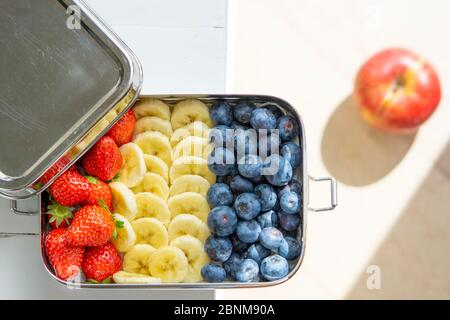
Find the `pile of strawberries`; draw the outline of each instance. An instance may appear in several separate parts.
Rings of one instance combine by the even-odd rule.
[[[77,163],[66,171],[49,187],[50,201],[47,212],[52,229],[46,236],[45,245],[48,258],[53,267],[57,277],[64,280],[72,279],[82,271],[89,282],[103,283],[110,282],[113,274],[121,269],[122,265],[121,256],[110,240],[115,234],[116,229],[121,227],[120,223],[116,223],[112,217],[112,193],[107,182],[116,177],[123,163],[120,146],[131,141],[136,119],[134,112],[130,110],[90,149],[82,159],[80,168]],[[46,179],[45,174],[42,179]]]

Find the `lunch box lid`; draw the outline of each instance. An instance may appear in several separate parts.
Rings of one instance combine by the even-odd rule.
[[[12,198],[26,198],[43,190],[55,180],[57,176],[72,164],[127,111],[137,98],[142,84],[142,68],[135,55],[97,15],[80,0],[1,0],[0,5],[0,73],[0,194]],[[47,177],[43,183],[37,183],[45,172]]]

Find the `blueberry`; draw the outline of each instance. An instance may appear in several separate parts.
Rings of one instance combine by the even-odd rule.
[[[250,220],[256,217],[260,213],[261,209],[261,204],[255,194],[251,193],[243,193],[238,195],[234,203],[234,208],[236,213],[238,217],[244,220]]]
[[[289,114],[278,119],[278,123],[277,125],[279,130],[280,136],[283,141],[289,141],[293,139],[294,138],[299,136],[299,127],[297,121],[291,116]]]
[[[208,159],[208,167],[215,175],[220,176],[224,176],[230,174],[234,170],[235,164],[235,158],[233,153],[227,149],[222,147],[214,149]]]
[[[221,101],[216,101],[213,105],[211,109],[210,114],[211,118],[215,124],[216,125],[227,125],[227,126],[231,125],[232,119],[233,121],[233,116],[231,108],[228,104],[227,102]]]
[[[280,255],[288,260],[292,260],[295,259],[300,256],[301,252],[301,247],[300,242],[296,239],[292,237],[285,237],[282,242],[278,250],[279,255]]]
[[[233,248],[234,251],[238,253],[242,253],[246,252],[250,244],[244,242],[240,240],[236,234],[233,235],[229,237],[232,244]]]
[[[300,224],[300,219],[299,215],[295,214],[288,214],[282,211],[279,211],[278,214],[279,225],[285,230],[288,231],[292,231],[297,230]]]
[[[207,221],[208,227],[210,228],[211,232],[219,236],[227,236],[232,234],[235,230],[237,226],[237,222],[238,222],[236,214],[232,208],[225,206],[219,206],[212,209],[208,216]]]
[[[275,190],[270,185],[266,184],[261,184],[257,186],[256,186],[254,192],[261,204],[261,211],[267,211],[273,208],[275,205],[277,201],[277,196]]]
[[[261,175],[262,171],[262,167],[263,167],[261,159],[256,155],[252,154],[248,154],[241,158],[238,162],[238,167],[239,173],[243,176],[247,178],[253,178],[258,176]]]
[[[210,134],[209,136],[212,143],[216,148],[221,147],[227,147],[228,149],[233,148],[234,138],[234,130],[227,126],[223,125],[219,125],[210,130]]]
[[[252,178],[248,178],[255,184],[260,184],[266,182],[266,180],[264,176],[262,175]]]
[[[280,152],[280,143],[281,145],[280,139],[278,133],[269,131],[265,132],[264,130],[260,130],[259,133],[258,150],[258,154],[261,158],[265,159],[266,158],[272,154],[279,154]]]
[[[224,262],[224,268],[227,274],[230,278],[235,279],[236,277],[236,273],[240,264],[244,259],[240,254],[236,253],[232,253],[230,257],[227,261]]]
[[[259,271],[259,267],[257,263],[253,260],[251,259],[244,259],[239,265],[236,272],[236,280],[240,282],[248,282],[257,281],[258,279]]]
[[[260,243],[265,247],[270,250],[274,250],[278,249],[280,245],[283,238],[281,231],[274,227],[267,227],[263,229],[262,230],[260,234]]]
[[[280,209],[279,201],[277,198],[277,201],[274,206],[273,209],[274,211],[278,212]]]
[[[219,183],[224,183],[229,185],[231,182],[235,175],[234,176],[231,172],[229,175],[223,176],[217,176],[216,178],[216,182]]]
[[[301,154],[300,147],[295,143],[291,142],[287,142],[283,144],[282,144],[281,148],[280,153],[286,160],[288,160],[292,168],[295,169],[299,167],[301,163]]]
[[[241,129],[239,130],[244,130],[248,129],[247,127],[243,125],[236,121],[233,121],[230,126],[230,128],[236,130]]]
[[[254,188],[253,183],[249,180],[239,175],[235,175],[231,180],[229,184],[230,184],[231,189],[233,192],[238,194],[246,192],[253,192]]]
[[[289,162],[285,158],[277,154],[273,154],[264,160],[264,169],[263,171],[265,176],[269,183],[275,186],[283,186],[289,183],[292,178],[293,174],[292,168]]]
[[[236,120],[243,124],[249,124],[251,115],[253,110],[255,109],[255,105],[252,103],[244,101],[240,101],[235,107],[233,111],[234,117]]]
[[[207,196],[207,200],[209,204],[212,208],[219,206],[231,206],[233,203],[233,196],[231,188],[227,184],[221,183],[216,183],[211,186],[208,191]]]
[[[268,211],[261,214],[257,217],[257,220],[261,227],[263,229],[267,227],[276,227],[278,223],[278,221],[277,214],[272,210]]]
[[[284,115],[280,108],[276,105],[272,103],[270,103],[263,106],[268,109],[273,113],[276,118],[277,119]]]
[[[238,160],[239,159],[246,155],[253,154],[251,155],[256,155],[258,152],[257,140],[257,136],[256,131],[252,129],[246,130],[238,129],[234,131],[234,152]]]
[[[261,263],[262,259],[263,259],[270,255],[271,251],[267,249],[260,244],[254,244],[250,246],[247,252],[247,257],[254,260],[255,261],[259,264]]]
[[[218,237],[210,236],[206,241],[204,247],[206,252],[212,261],[216,261],[223,262],[227,260],[230,256],[232,252],[232,246],[231,242],[228,238],[224,237]]]
[[[251,126],[255,129],[257,130],[262,129],[275,129],[277,125],[277,120],[273,113],[269,110],[265,108],[256,108],[256,109],[252,111],[250,121]]]
[[[239,174],[239,172],[237,166],[235,166],[237,165],[233,166],[229,174],[229,175],[234,176]]]
[[[290,214],[298,214],[301,206],[301,203],[300,198],[298,194],[294,192],[288,191],[289,192],[284,192],[280,199],[280,207],[285,213]]]
[[[267,280],[272,281],[280,279],[284,277],[288,274],[289,267],[286,259],[279,255],[273,255],[264,259],[261,264],[261,273],[263,277]]]
[[[204,266],[203,266],[201,270],[201,274],[204,280],[208,282],[212,282],[214,283],[218,282],[222,282],[225,280],[226,274],[225,270],[221,266],[214,264],[208,264]]]
[[[240,240],[246,243],[255,243],[258,239],[260,235],[261,232],[261,228],[259,224],[255,220],[251,220],[249,221],[242,221],[238,222],[236,230],[236,233],[239,239]]]
[[[298,180],[294,179],[292,179],[287,185],[279,189],[279,197],[280,197],[286,192],[294,192],[298,194],[300,197],[302,194],[302,185]]]
[[[287,231],[283,229],[280,230],[282,231],[284,238],[289,237],[296,238],[299,233],[301,234],[301,230]],[[281,245],[280,246],[281,248]]]

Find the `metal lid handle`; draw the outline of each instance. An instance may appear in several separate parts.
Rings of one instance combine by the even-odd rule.
[[[10,208],[13,213],[17,215],[27,216],[31,216],[41,213],[38,211],[26,211],[18,209],[18,201],[16,200],[11,200],[10,203]]]
[[[31,216],[41,213],[38,211],[28,211],[22,210],[18,208],[18,201],[16,200],[11,200],[10,203],[10,209],[14,214],[22,216]],[[40,233],[26,232],[8,232],[0,231],[0,239],[9,238],[19,236],[38,236],[39,234]],[[38,206],[40,209],[40,200],[39,196],[37,197],[38,201]]]
[[[322,177],[318,178],[310,176],[309,177],[310,180],[316,182],[321,182],[328,181],[330,184],[330,190],[331,196],[330,194],[331,205],[327,207],[322,207],[316,208],[308,207],[308,209],[314,212],[318,212],[329,211],[334,210],[337,205],[337,184],[335,179],[331,177]]]

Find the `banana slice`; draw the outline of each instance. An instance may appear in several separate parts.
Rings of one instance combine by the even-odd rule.
[[[111,123],[103,117],[99,122],[97,122],[94,126],[83,139],[84,142],[85,140],[88,144],[89,143],[98,137],[103,130]]]
[[[186,235],[190,235],[198,239],[203,243],[204,243],[209,236],[210,232],[207,225],[201,220],[195,216],[190,214],[180,214],[175,217],[171,222],[168,229],[168,233],[170,241],[176,238]]]
[[[115,213],[112,216],[115,221],[120,223],[123,225],[119,228],[116,228],[117,234],[116,236],[111,238],[111,241],[117,249],[118,251],[122,252],[126,252],[134,246],[136,239],[136,235],[130,223],[126,218],[119,214]]]
[[[152,276],[160,278],[164,283],[178,283],[184,280],[188,273],[188,261],[182,250],[176,247],[166,246],[155,251],[150,261],[149,269]]]
[[[159,175],[167,181],[169,181],[169,169],[167,164],[162,160],[156,156],[154,155],[148,155],[144,154],[144,159],[146,166],[148,172],[154,173]]]
[[[129,187],[133,187],[141,182],[146,171],[146,167],[144,159],[144,155],[140,147],[136,144],[131,142],[121,146],[120,149],[123,159],[123,163],[122,167],[119,172],[119,181],[123,183]]]
[[[157,117],[143,117],[138,120],[135,125],[134,132],[134,136],[135,136],[143,132],[150,131],[155,131],[160,132],[169,138],[170,138],[173,133],[172,127],[170,122],[167,120],[162,119]]]
[[[137,244],[126,253],[125,254],[123,260],[123,270],[127,272],[140,274],[144,275],[148,275],[150,274],[149,270],[149,266],[150,260],[153,254],[157,250],[149,244]]]
[[[125,217],[128,221],[132,221],[136,217],[138,210],[137,204],[135,196],[131,190],[124,184],[120,182],[112,182],[109,184],[112,194],[113,212],[118,213]]]
[[[207,126],[212,127],[213,123],[211,120],[208,107],[201,101],[196,99],[188,99],[181,101],[174,107],[171,118],[172,128],[176,130],[177,129],[185,126],[195,121],[199,121],[204,122]]]
[[[146,98],[138,100],[134,107],[134,111],[137,117],[140,118],[148,116],[154,116],[166,120],[170,121],[171,114],[169,106],[163,102],[157,99],[151,98]]]
[[[110,123],[114,121],[117,117],[117,115],[118,115],[116,110],[114,109],[111,110],[102,118],[109,122]]]
[[[186,257],[188,261],[188,273],[182,282],[191,283],[199,282],[202,280],[201,271],[203,266],[209,263],[209,259],[208,255],[204,252],[204,246],[202,242],[196,238],[189,235],[187,235],[176,238],[170,242],[170,246],[176,247],[182,250]]]
[[[187,157],[180,157],[174,161],[169,173],[170,177],[170,182],[172,183],[178,178],[184,175],[197,175],[201,176],[206,179],[210,184],[215,183],[216,179],[215,175],[210,171],[207,164],[207,160],[202,158],[193,156]]]
[[[159,132],[153,131],[141,133],[135,137],[134,141],[142,150],[146,154],[150,155],[154,155],[158,157],[162,160],[169,166],[171,165],[172,161],[172,149],[169,140],[166,136]]]
[[[180,177],[175,180],[170,188],[170,196],[172,196],[186,192],[195,192],[200,194],[205,197],[207,196],[207,193],[210,187],[210,183],[204,178],[200,176],[196,175],[185,175]]]
[[[131,189],[135,193],[149,192],[159,197],[164,200],[168,200],[170,190],[169,189],[167,181],[163,179],[160,175],[153,173],[146,172],[141,182],[136,186]]]
[[[164,224],[169,224],[171,216],[170,211],[167,204],[164,200],[157,196],[149,192],[143,192],[135,195],[137,205],[137,214],[136,218],[140,218],[149,217],[154,218],[158,220]]]
[[[197,217],[201,220],[206,223],[207,217],[210,211],[210,208],[206,198],[198,193],[192,192],[186,192],[170,197],[168,200],[168,205],[172,218],[180,214],[191,214]]]
[[[204,123],[200,121],[194,121],[186,126],[175,130],[170,138],[170,142],[172,146],[173,147],[174,147],[182,140],[190,136],[195,136],[209,139],[211,129]]]
[[[141,218],[132,222],[132,226],[136,234],[136,243],[145,244],[149,244],[154,247],[157,248],[164,246],[168,244],[168,233],[163,223],[158,220],[154,218]]]
[[[113,274],[113,279],[115,283],[120,284],[158,284],[162,283],[160,278],[152,277],[147,275],[127,272],[125,271],[120,271]]]
[[[200,137],[193,136],[189,136],[177,144],[173,150],[173,158],[174,160],[181,157],[188,156],[196,156],[204,159],[208,159],[208,158],[211,153],[213,149],[212,145],[210,144],[209,139]]]

